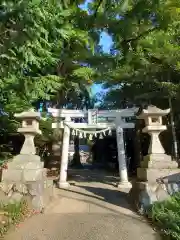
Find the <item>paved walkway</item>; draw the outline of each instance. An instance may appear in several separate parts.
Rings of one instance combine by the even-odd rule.
[[[56,199],[51,204],[45,213],[45,214],[33,217],[24,222],[18,230],[9,234],[5,239],[8,240],[84,240],[131,240],[135,239],[144,240],[156,240],[158,239],[157,235],[145,221],[134,213],[130,208],[127,201],[127,191],[121,191],[114,187],[111,183],[117,179],[110,177],[103,177],[99,174],[95,173],[84,172],[84,176],[76,174],[71,178],[75,181],[71,181],[72,184],[69,190],[56,190]]]

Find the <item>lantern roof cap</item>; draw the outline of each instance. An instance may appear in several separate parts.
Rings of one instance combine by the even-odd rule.
[[[22,119],[35,119],[40,120],[40,113],[38,112],[34,112],[36,111],[32,108],[27,111],[25,111],[21,113],[16,113],[13,115],[17,118]]]
[[[142,110],[138,116],[136,117],[139,119],[143,119],[148,117],[149,116],[157,116],[155,117],[162,116],[160,117],[168,115],[170,113],[170,109],[167,109],[163,110],[153,105],[149,105],[146,109],[142,109]]]

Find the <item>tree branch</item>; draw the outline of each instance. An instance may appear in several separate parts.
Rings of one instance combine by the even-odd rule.
[[[103,0],[99,0],[99,1],[96,7],[94,14],[94,18],[98,17],[97,16],[98,10],[103,2]]]
[[[143,32],[137,36],[133,38],[128,39],[121,41],[121,44],[125,44],[133,42],[139,40],[141,38],[146,36],[150,33],[158,29],[158,27],[155,27],[151,28]]]

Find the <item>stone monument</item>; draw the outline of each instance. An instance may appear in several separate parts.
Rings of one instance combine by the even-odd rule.
[[[39,129],[39,123],[40,117],[39,113],[31,109],[30,111],[19,113],[21,114],[15,114],[15,117],[22,120],[22,126],[17,131],[24,135],[25,139],[24,143],[21,150],[20,154],[14,157],[12,161],[7,163],[7,169],[4,169],[2,175],[2,180],[0,188],[8,197],[10,201],[17,201],[21,200],[26,195],[30,200],[33,208],[39,211],[43,210],[48,202],[53,196],[53,182],[47,179],[46,174],[46,170],[44,167],[44,163],[40,161],[40,156],[36,155],[36,151],[34,143],[34,138],[36,134],[41,134],[41,131]]]
[[[150,106],[146,109],[143,109],[137,118],[145,121],[145,126],[142,131],[149,134],[151,138],[148,153],[148,155],[144,157],[142,162],[137,170],[137,178],[135,182],[133,182],[132,188],[130,192],[131,196],[135,201],[136,207],[140,210],[144,212],[153,202],[165,200],[169,196],[180,189],[180,172],[177,162],[171,160],[171,156],[166,154],[162,145],[159,138],[159,134],[168,128],[162,123],[162,117],[167,115],[170,111],[170,109],[162,110],[154,106]]]

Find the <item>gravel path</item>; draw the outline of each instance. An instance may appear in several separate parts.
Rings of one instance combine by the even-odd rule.
[[[16,231],[9,233],[4,240],[132,240],[136,239],[141,240],[155,240],[159,239],[157,235],[147,223],[133,212],[127,202],[127,191],[121,191],[106,182],[98,182],[91,178],[91,180],[86,176],[86,181],[75,179],[74,183],[69,190],[56,190],[56,199],[51,204],[45,213],[45,214],[32,217],[33,218],[26,220]]]

